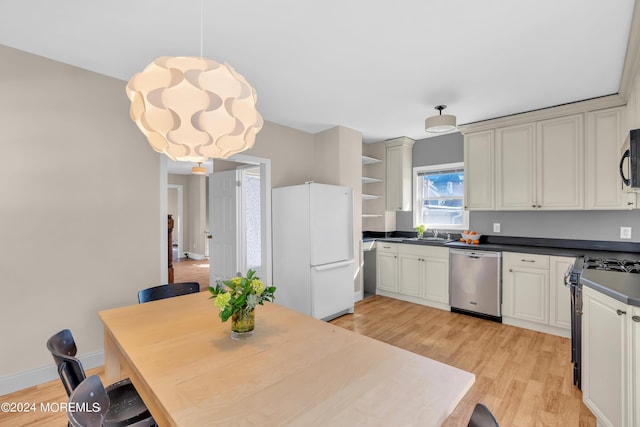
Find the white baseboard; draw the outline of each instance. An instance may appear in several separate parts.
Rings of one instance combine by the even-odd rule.
[[[15,392],[27,388],[57,379],[59,380],[59,376],[55,364],[52,364],[22,372],[2,377],[0,377],[0,396]],[[99,351],[78,357],[80,360],[85,370],[92,369],[104,365],[104,351]]]
[[[203,260],[206,258],[204,254],[200,254],[191,252],[186,252],[186,256],[187,255],[189,259],[199,260]]]

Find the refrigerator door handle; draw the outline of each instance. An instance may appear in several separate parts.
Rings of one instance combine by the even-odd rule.
[[[318,266],[310,266],[318,271],[323,271],[340,268],[350,265],[354,263],[354,260],[346,260],[348,261],[344,261],[328,264],[326,264]]]

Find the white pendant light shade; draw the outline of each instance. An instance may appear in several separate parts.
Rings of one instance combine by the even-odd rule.
[[[440,114],[430,117],[425,120],[425,131],[432,133],[442,133],[452,131],[456,129],[456,117],[452,115],[442,115],[442,110],[446,109],[446,105],[440,105],[435,107],[436,110],[439,110]]]
[[[255,107],[257,96],[254,88],[228,64],[221,64],[202,57],[159,57],[142,71],[133,76],[126,86],[127,95],[131,101],[130,115],[155,151],[165,154],[173,160],[203,162],[208,158],[225,158],[254,146],[256,134],[263,126],[263,119]]]

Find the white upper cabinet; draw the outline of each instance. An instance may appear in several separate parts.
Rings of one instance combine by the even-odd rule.
[[[464,135],[464,162],[465,172],[464,201],[466,210],[495,210],[494,171],[494,153],[495,149],[494,144],[494,130],[472,133]]]
[[[619,107],[591,112],[587,113],[586,150],[586,208],[591,210],[610,209],[631,209],[635,203],[628,198],[629,196],[622,188],[619,172],[620,148],[624,139],[623,132],[624,108]]]
[[[529,210],[535,208],[536,204],[535,179],[535,124],[525,124],[504,128],[497,128],[496,133],[496,187],[497,209],[502,210]]]
[[[584,209],[584,114],[575,115],[537,122],[536,137],[537,142],[536,153],[537,162],[536,169],[537,196],[536,207],[540,209],[553,210]]]
[[[386,175],[385,179],[386,189],[386,209],[389,211],[408,211],[412,210],[412,148],[415,141],[406,137],[402,137],[391,140],[385,141],[386,149]]]
[[[612,96],[460,126],[465,138],[464,150],[465,172],[465,209],[470,210],[520,210],[616,210],[637,208],[640,198],[636,194],[623,192],[618,174],[619,150],[624,139],[625,121],[627,108],[621,105],[621,98]]]

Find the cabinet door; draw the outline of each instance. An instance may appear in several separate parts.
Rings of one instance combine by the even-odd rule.
[[[465,210],[495,210],[494,191],[494,131],[486,131],[484,132],[473,133],[464,136],[465,194]]]
[[[584,179],[583,114],[576,115],[537,122],[536,138],[537,142],[536,169],[537,207],[541,209],[558,210],[584,209]]]
[[[412,148],[415,141],[405,137],[385,141],[386,149],[386,174],[385,178],[386,192],[386,209],[389,211],[412,211]]]
[[[583,400],[585,404],[594,414],[598,420],[598,425],[613,426],[628,426],[627,401],[628,396],[627,387],[628,370],[627,365],[627,330],[628,321],[627,306],[622,303],[583,286],[582,347],[583,366],[582,371],[582,382]]]
[[[505,128],[496,129],[496,201],[498,210],[530,210],[535,207],[535,124],[530,124]]]
[[[424,298],[437,302],[449,304],[449,264],[448,259],[426,258],[423,262],[425,266],[425,279],[422,294]]]
[[[520,267],[509,267],[507,273],[503,279],[504,292],[503,315],[537,323],[548,324],[548,308],[547,303],[548,299],[549,273],[548,269],[540,269]]]
[[[629,377],[632,381],[631,387],[632,395],[632,399],[630,399],[632,425],[635,427],[640,427],[640,307],[632,307],[632,320],[630,324],[631,330],[631,354],[630,352],[631,362],[630,366],[631,372]]]
[[[587,113],[586,154],[586,169],[585,173],[586,183],[586,208],[590,210],[603,209],[629,209],[635,204],[629,201],[622,187],[619,172],[620,147],[624,139],[622,135],[623,123],[623,108],[613,108]]]
[[[397,255],[392,253],[382,252],[378,251],[376,256],[377,282],[377,288],[391,292],[398,292],[397,283]]]
[[[550,256],[550,292],[549,303],[550,307],[549,325],[570,330],[571,326],[571,308],[570,289],[565,285],[564,280],[565,274],[575,261],[575,258]]]
[[[398,260],[399,275],[398,276],[398,291],[403,294],[413,296],[419,296],[424,274],[424,259],[414,255],[400,254]]]

